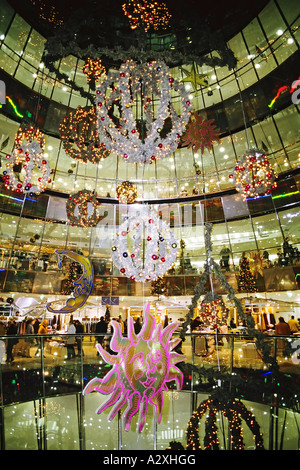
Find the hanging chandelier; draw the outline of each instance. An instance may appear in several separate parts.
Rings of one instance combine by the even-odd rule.
[[[132,163],[151,163],[156,159],[163,159],[176,150],[180,141],[180,137],[184,131],[189,120],[192,105],[184,89],[183,85],[174,79],[165,63],[155,61],[139,65],[132,60],[128,60],[120,68],[118,72],[112,70],[97,87],[96,94],[97,129],[100,140],[108,150],[122,157],[126,161]],[[177,94],[176,109],[181,108],[181,114],[177,113],[172,103],[172,97]]]
[[[140,26],[142,27],[146,33],[151,27],[155,30],[166,29],[168,25],[171,18],[171,15],[165,3],[161,2],[141,0],[142,1],[131,0],[127,0],[122,6],[125,15],[128,19],[130,24],[131,29],[135,29]]]
[[[256,149],[249,149],[235,166],[234,173],[228,177],[234,181],[237,190],[246,198],[252,197],[257,198],[264,195],[269,195],[272,189],[277,188],[277,175],[264,152]]]
[[[144,206],[132,215],[126,216],[124,221],[121,225],[112,246],[111,256],[114,264],[120,271],[124,275],[132,280],[141,282],[154,280],[163,275],[167,272],[176,260],[178,243],[173,232],[170,228],[167,223],[160,219],[158,213],[148,206]]]
[[[118,186],[116,190],[116,194],[117,198],[121,204],[131,204],[135,202],[137,197],[137,190],[134,184],[133,184],[129,181],[125,181],[118,185]]]

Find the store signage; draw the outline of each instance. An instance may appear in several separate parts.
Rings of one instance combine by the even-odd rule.
[[[150,313],[150,305],[146,304],[143,314],[142,328],[139,333],[135,333],[133,319],[129,316],[127,337],[122,337],[121,326],[117,321],[110,321],[113,328],[113,334],[109,348],[116,354],[110,354],[98,343],[97,348],[104,361],[112,367],[103,379],[97,378],[92,379],[86,386],[83,392],[84,396],[94,391],[105,395],[109,395],[108,399],[98,408],[97,413],[99,414],[112,407],[108,417],[109,421],[116,417],[121,409],[125,408],[123,415],[124,430],[128,431],[133,417],[138,414],[138,432],[142,431],[145,425],[147,412],[150,405],[154,407],[157,420],[161,422],[163,407],[164,391],[168,390],[167,383],[175,381],[181,390],[183,382],[183,374],[176,364],[185,360],[185,356],[174,350],[182,340],[178,338],[170,338],[180,323],[171,323],[164,329],[161,323],[157,324],[155,319]]]
[[[106,297],[102,297],[101,303],[103,304],[101,305],[119,305],[119,297],[114,297],[104,296]]]

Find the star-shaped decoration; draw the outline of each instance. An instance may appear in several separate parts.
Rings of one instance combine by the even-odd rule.
[[[208,84],[207,75],[203,74],[199,74],[197,71],[197,68],[195,63],[194,62],[190,71],[185,69],[181,67],[182,72],[186,75],[185,77],[180,80],[183,82],[189,82],[191,83],[196,93],[198,90],[198,85],[205,87],[208,87]]]

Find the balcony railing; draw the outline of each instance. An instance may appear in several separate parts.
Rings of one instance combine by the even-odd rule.
[[[83,397],[82,390],[93,377],[103,378],[111,368],[97,352],[96,344],[102,336],[103,344],[108,351],[110,346],[110,335],[97,335],[93,334],[73,335],[51,333],[47,335],[0,336],[0,409],[2,424],[0,428],[1,449],[89,449],[94,448],[106,450],[136,447],[136,437],[133,444],[133,434],[123,434],[120,413],[114,422],[104,424],[104,416],[95,413],[102,395],[95,393]],[[186,359],[177,365],[183,375],[182,391],[177,391],[176,382],[168,382],[164,392],[165,402],[162,421],[159,425],[154,419],[154,413],[149,410],[150,428],[145,432],[151,442],[145,443],[147,449],[155,449],[168,444],[166,440],[178,440],[185,445],[187,429],[193,412],[201,400],[216,394],[224,398],[233,397],[251,405],[261,426],[265,429],[265,448],[274,449],[280,444],[292,450],[295,445],[294,425],[299,422],[299,394],[300,360],[297,354],[300,343],[300,336],[281,337],[265,335],[265,345],[259,345],[243,330],[238,334],[228,334],[224,335],[203,333],[186,335],[185,339],[178,347]],[[283,437],[283,431],[276,427],[279,416],[293,416],[294,423],[290,424],[293,437],[290,436],[288,427]],[[274,361],[271,367],[263,361],[262,349],[267,346]],[[91,435],[89,426],[95,426],[95,422],[104,430],[102,434]],[[170,430],[167,425],[173,415],[179,423]],[[74,338],[74,347],[67,348],[67,338]],[[11,345],[13,361],[5,361]],[[70,438],[76,426],[76,437],[74,441]],[[57,436],[52,442],[51,435]],[[253,443],[246,448],[253,448]]]

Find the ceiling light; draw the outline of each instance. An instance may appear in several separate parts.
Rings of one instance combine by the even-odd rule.
[[[277,30],[276,34],[279,36],[283,34],[283,30],[279,29],[280,30]]]

